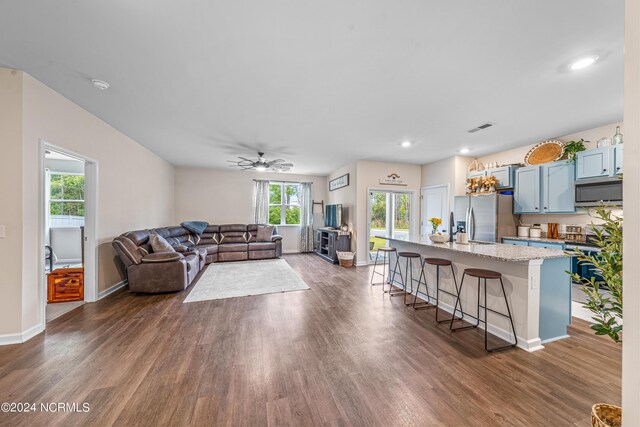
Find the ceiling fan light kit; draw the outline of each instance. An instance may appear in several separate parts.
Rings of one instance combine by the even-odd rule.
[[[290,171],[293,166],[294,165],[282,159],[278,159],[270,161],[265,160],[263,152],[258,152],[258,159],[254,160],[242,157],[238,157],[240,161],[232,160],[227,161],[234,164],[228,165],[231,167],[238,167],[244,170],[255,170],[259,172],[263,172],[269,170],[275,172],[285,172]]]

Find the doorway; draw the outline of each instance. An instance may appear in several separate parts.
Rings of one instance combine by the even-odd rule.
[[[412,201],[414,192],[398,191],[370,190],[368,201],[368,238],[369,244],[368,251],[369,255],[368,260],[370,263],[374,261],[379,247],[388,246],[388,241],[382,238],[392,236],[401,237],[403,236],[408,237],[412,229]]]
[[[41,271],[42,318],[44,324],[82,305],[88,301],[95,301],[97,294],[97,283],[95,276],[97,265],[95,238],[96,219],[97,163],[72,152],[41,142],[41,237],[43,254],[41,258],[44,262]]]
[[[439,218],[443,221],[437,230],[448,230],[449,224],[449,184],[444,185],[440,185],[425,187],[421,188],[421,212],[423,212],[421,219],[421,237],[426,237],[433,232],[432,224],[428,222],[428,218]]]

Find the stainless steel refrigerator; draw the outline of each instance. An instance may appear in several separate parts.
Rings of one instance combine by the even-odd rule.
[[[484,194],[461,196],[456,196],[454,200],[454,220],[458,228],[464,228],[468,235],[469,240],[500,243],[503,237],[517,236],[517,224],[515,215],[513,213],[513,196],[493,193],[491,194]]]

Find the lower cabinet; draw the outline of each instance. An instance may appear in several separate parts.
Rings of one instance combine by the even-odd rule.
[[[339,263],[337,253],[339,251],[351,251],[351,236],[340,234],[339,230],[325,229],[319,229],[315,231],[315,240],[316,244],[315,249],[316,254],[329,261],[335,264]]]
[[[519,246],[527,246],[541,248],[559,250],[564,250],[564,244],[559,242],[557,243],[552,242],[536,241],[521,240],[511,239],[506,238],[502,240],[502,244],[509,244]]]
[[[527,241],[511,239],[503,239],[502,243],[504,244],[508,244],[518,246],[529,246],[528,242]]]

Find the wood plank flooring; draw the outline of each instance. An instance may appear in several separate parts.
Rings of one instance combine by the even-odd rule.
[[[586,322],[577,320],[570,329],[571,339],[548,344],[542,351],[531,354],[518,349],[494,354],[484,353],[482,331],[449,332],[447,325],[435,325],[433,310],[415,311],[404,306],[401,299],[384,296],[380,286],[369,287],[370,267],[347,269],[332,265],[314,255],[289,255],[285,258],[312,288],[305,291],[182,304],[190,289],[178,294],[138,296],[122,291],[96,303],[87,304],[49,323],[46,332],[22,345],[0,347],[0,402],[89,402],[89,413],[0,413],[0,425],[370,425],[546,425],[589,425],[590,406],[595,402],[621,403],[621,348],[591,333]]]

